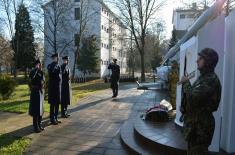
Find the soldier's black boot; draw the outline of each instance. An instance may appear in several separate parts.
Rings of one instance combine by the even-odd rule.
[[[62,122],[58,120],[58,116],[59,108],[59,104],[56,104],[55,107],[55,111],[54,116],[55,120],[57,123],[57,124]]]
[[[54,113],[55,105],[51,103],[50,104],[50,120],[51,124],[55,125],[59,124],[55,122],[54,114],[55,115]]]
[[[37,116],[33,116],[33,122],[34,132],[37,133],[41,132],[41,131],[38,124],[38,117]]]
[[[67,117],[67,119],[70,115],[69,113],[68,115],[68,111],[67,108],[68,110],[68,105],[65,105],[65,114]]]
[[[44,129],[44,127],[42,127],[42,121],[41,123],[42,119],[42,116],[39,116],[38,121],[38,123],[39,129],[43,131]]]
[[[116,89],[112,88],[113,92],[113,94],[112,98],[116,97],[115,94],[115,90]]]
[[[66,114],[66,112],[65,105],[63,104],[61,104],[61,117],[64,118],[68,118]]]

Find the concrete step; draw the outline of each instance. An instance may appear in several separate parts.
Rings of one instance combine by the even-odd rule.
[[[126,148],[130,154],[131,155],[168,155],[161,150],[159,150],[159,148],[154,147],[150,145],[148,145],[138,136],[137,135],[134,129],[134,121],[132,120],[127,120],[122,127],[120,133],[121,131],[121,139]]]
[[[156,148],[163,153],[169,155],[186,155],[187,143],[185,142],[182,134],[180,128],[175,125],[173,121],[168,122],[164,123],[158,123],[142,120],[141,118],[137,118],[134,123],[134,131],[136,136],[144,143],[150,147],[152,147]]]

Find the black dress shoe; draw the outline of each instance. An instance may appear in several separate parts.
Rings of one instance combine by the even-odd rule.
[[[39,129],[43,131],[44,129],[44,127],[40,126],[39,125]]]
[[[51,124],[53,125],[57,125],[59,124],[55,121],[52,121]]]
[[[57,122],[57,124],[62,122],[56,119],[55,121]]]
[[[61,115],[61,118],[68,118],[68,116],[66,115]]]
[[[36,133],[40,133],[42,131],[38,128],[36,129],[34,129],[35,134]]]

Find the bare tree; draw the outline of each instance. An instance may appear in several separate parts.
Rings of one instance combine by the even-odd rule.
[[[2,67],[3,67],[8,70],[13,64],[13,60],[12,62],[13,56],[13,51],[11,47],[10,41],[6,40],[3,36],[0,35],[0,56],[1,54],[0,63],[0,74],[2,71]]]
[[[89,6],[90,0],[86,1],[87,0],[81,0],[80,3],[80,14],[79,21],[80,19],[79,29],[78,27],[77,32],[75,38],[75,44],[77,48],[75,51],[74,57],[75,55],[75,60],[73,65],[72,74],[72,79],[74,79],[75,75],[75,71],[78,58],[79,54],[79,52],[82,40],[84,36],[85,32],[87,32],[87,26],[89,19],[90,21],[90,16],[93,14],[89,14],[90,8],[90,4]]]
[[[80,0],[79,5],[76,5],[73,0],[51,0],[50,2],[43,5],[44,15],[43,13],[44,21],[44,26],[39,24],[43,23],[36,24],[43,33],[46,45],[45,48],[45,56],[49,56],[52,53],[56,53],[63,54],[69,51],[74,51],[74,59],[72,71],[72,77],[74,79],[76,66],[79,54],[79,50],[81,45],[81,41],[85,34],[89,36],[88,23],[92,17],[98,10],[93,9],[90,4],[94,0]],[[40,10],[34,9],[35,14],[40,14]],[[38,0],[39,5],[43,0]],[[54,50],[49,51],[50,47]]]
[[[141,82],[145,81],[145,53],[146,39],[147,30],[149,27],[153,22],[157,12],[165,3],[167,1],[161,0],[115,0],[111,1],[108,1],[117,8],[120,15],[120,18],[125,25],[126,25],[133,35],[136,46],[141,58]]]
[[[63,38],[61,34],[65,33],[64,31],[67,23],[66,22],[67,20],[66,15],[68,15],[71,10],[73,6],[71,0],[52,0],[42,6],[44,11],[44,25],[39,25],[39,29],[43,32],[44,38],[44,42],[47,46],[48,45],[46,50],[45,51],[45,55],[48,56],[54,53],[57,53],[62,54],[66,48],[70,46],[72,44],[73,40],[72,38],[69,40]],[[51,51],[48,49],[52,49]]]
[[[227,3],[225,8],[226,10],[226,15],[230,15],[229,14],[235,6],[235,0],[227,0]]]
[[[24,3],[24,0],[0,0],[0,9],[3,15],[1,19],[3,21],[4,25],[4,27],[6,27],[8,31],[7,30],[8,34],[7,35],[9,36],[10,40],[13,40],[15,31],[14,27],[15,23],[15,16],[17,12],[17,8],[20,4]],[[18,38],[14,38],[16,39],[16,43],[12,42],[13,45],[11,45],[17,48],[13,51],[16,53],[18,52]],[[17,74],[17,68],[18,67],[14,66],[14,75],[16,78]],[[15,59],[15,66],[17,63],[17,59]]]

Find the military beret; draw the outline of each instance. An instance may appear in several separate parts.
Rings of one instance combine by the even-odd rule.
[[[34,63],[34,65],[40,64],[41,62],[38,58]]]
[[[67,56],[62,57],[63,60],[69,60],[69,57]]]
[[[50,58],[59,57],[58,53],[56,53],[50,56],[52,57]]]

